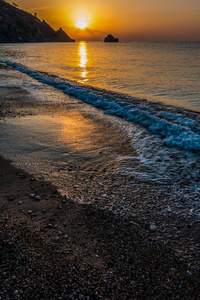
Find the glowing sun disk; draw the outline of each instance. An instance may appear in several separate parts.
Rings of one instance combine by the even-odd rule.
[[[87,23],[84,21],[78,21],[76,24],[77,27],[81,29],[83,29],[87,27]]]

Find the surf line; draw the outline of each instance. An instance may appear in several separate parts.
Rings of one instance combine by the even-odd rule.
[[[20,72],[25,74],[44,84],[52,86],[63,91],[64,93],[81,100],[88,104],[95,106],[95,107],[103,110],[105,114],[116,116],[133,123],[139,124],[155,134],[159,134],[162,138],[163,143],[171,147],[177,147],[182,149],[196,152],[200,152],[200,125],[193,120],[185,118],[183,116],[163,111],[157,111],[143,104],[135,104],[123,101],[120,92],[119,94],[114,92],[90,86],[83,85],[71,80],[62,79],[56,76],[43,72],[33,70],[21,64],[2,59],[0,59],[0,63],[6,64],[6,65],[15,69]],[[124,101],[128,97],[124,94]]]

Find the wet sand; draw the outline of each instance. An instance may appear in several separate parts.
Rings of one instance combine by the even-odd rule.
[[[185,217],[167,213],[163,213],[165,198],[170,191],[170,187],[162,187],[129,178],[102,174],[101,170],[88,176],[86,181],[69,175],[69,190],[68,197],[60,195],[56,187],[14,167],[11,162],[0,157],[0,190],[1,230],[0,237],[2,261],[1,274],[1,299],[175,299],[198,299],[200,293],[199,254],[199,220],[194,217]],[[52,113],[52,105],[33,102],[26,92],[17,88],[0,88],[0,119],[22,117],[26,115],[44,113],[48,114]],[[121,207],[112,210],[106,209],[109,198],[115,197],[123,200],[125,196],[134,204],[134,217],[121,213]],[[95,202],[90,205],[74,201],[81,195],[89,199],[96,197]],[[60,105],[55,104],[53,108],[54,113],[60,110]],[[41,200],[37,201],[32,194],[40,196]],[[159,191],[159,198],[154,198]],[[108,197],[103,197],[106,191]]]

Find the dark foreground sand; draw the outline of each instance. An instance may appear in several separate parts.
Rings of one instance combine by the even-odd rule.
[[[0,199],[1,225],[0,236],[1,257],[0,280],[1,286],[0,299],[200,299],[200,280],[199,267],[191,270],[190,266],[174,249],[173,243],[164,243],[162,239],[157,239],[158,232],[151,230],[145,223],[132,221],[118,217],[113,214],[88,205],[78,204],[71,198],[62,197],[54,186],[36,179],[23,171],[17,169],[8,161],[0,157]],[[15,99],[18,92],[22,98],[22,91],[1,89],[0,100],[0,118],[9,117],[30,113],[34,107],[16,105]],[[189,223],[185,223],[182,233],[182,240],[189,240],[191,228]],[[40,195],[41,201],[28,197],[32,194]],[[191,254],[191,262],[194,260],[198,261],[198,253],[194,251],[194,258]],[[198,225],[193,233],[198,238]],[[173,233],[170,238],[173,240]]]

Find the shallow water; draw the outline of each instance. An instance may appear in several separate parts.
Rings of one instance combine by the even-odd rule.
[[[38,177],[54,184],[66,195],[73,194],[76,200],[82,203],[90,203],[94,204],[97,198],[105,201],[103,207],[118,211],[123,208],[120,213],[132,215],[135,211],[132,206],[141,192],[146,193],[145,184],[150,184],[147,196],[143,195],[143,197],[158,199],[156,203],[164,209],[160,201],[160,197],[167,207],[167,211],[181,210],[186,215],[190,214],[198,216],[200,207],[199,198],[200,193],[199,186],[200,173],[199,168],[199,158],[197,154],[161,145],[161,139],[151,134],[141,126],[130,123],[114,116],[109,116],[77,99],[71,98],[59,91],[52,91],[52,87],[46,87],[43,91],[50,101],[56,97],[58,105],[63,105],[54,113],[45,113],[17,118],[9,118],[0,121],[0,142],[1,154],[13,160],[15,164]],[[165,187],[170,190],[163,200],[162,192]],[[108,196],[116,188],[115,195]],[[155,185],[155,195],[151,190]],[[186,202],[187,206],[180,204],[182,201]],[[135,184],[135,179],[142,182]],[[113,182],[112,176],[116,176]],[[132,205],[127,204],[131,201]]]
[[[49,115],[29,116],[21,119],[10,119],[5,122],[1,122],[1,140],[5,142],[5,146],[2,145],[2,151],[10,155],[17,155],[17,161],[19,161],[19,156],[22,155],[21,161],[31,165],[36,163],[38,154],[46,160],[41,163],[48,166],[41,168],[44,170],[49,168],[49,162],[56,161],[62,163],[66,157],[70,159],[69,164],[79,157],[83,164],[101,164],[102,168],[107,167],[113,172],[121,174],[131,175],[137,178],[153,182],[165,184],[169,184],[173,183],[191,185],[198,183],[200,178],[200,157],[198,152],[187,151],[178,147],[170,147],[163,142],[163,137],[151,132],[142,125],[133,123],[117,117],[106,114],[102,111],[77,99],[68,96],[50,86],[46,86],[39,83],[35,85],[34,97],[40,96],[37,101],[62,104],[62,111],[58,114]],[[25,86],[33,85],[34,79],[27,79],[25,75],[22,75],[23,81],[27,80]],[[18,72],[10,70],[11,77]],[[180,118],[179,122],[185,122],[185,119]],[[191,126],[197,124],[191,120]],[[29,156],[28,160],[24,160],[24,156]]]
[[[32,69],[52,74],[65,79],[71,79],[81,83],[111,90],[145,98],[149,100],[160,101],[170,104],[188,108],[193,110],[200,111],[200,74],[199,70],[200,60],[200,43],[162,43],[138,42],[114,44],[97,42],[82,42],[78,43],[30,44],[14,44],[0,45],[0,59],[4,59],[23,64]]]

